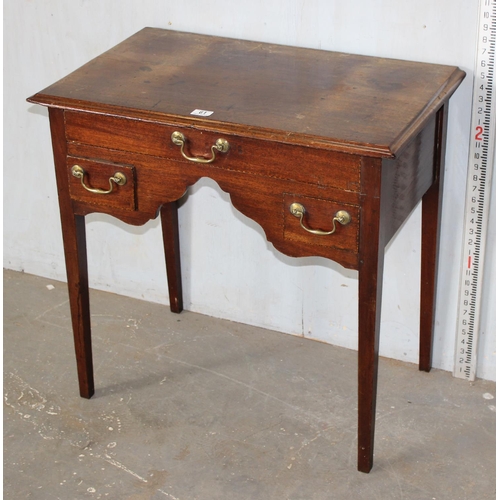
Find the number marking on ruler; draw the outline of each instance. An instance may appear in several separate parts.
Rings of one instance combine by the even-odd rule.
[[[494,80],[496,30],[496,0],[480,0],[479,22],[474,79],[469,157],[466,194],[464,233],[461,266],[461,275],[456,343],[455,349],[454,376],[463,379],[474,380],[476,374],[481,288],[484,263],[484,249],[486,241],[489,202],[493,167],[495,133]]]

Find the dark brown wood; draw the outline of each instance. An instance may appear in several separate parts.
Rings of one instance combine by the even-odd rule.
[[[423,128],[405,147],[396,159],[383,159],[384,184],[387,190],[382,207],[387,241],[393,237],[430,187],[434,181],[434,175],[432,167],[434,156],[435,118],[431,117]]]
[[[32,102],[72,109],[103,112],[108,114],[189,125],[201,125],[209,130],[231,132],[260,138],[272,136],[281,142],[299,143],[347,150],[354,153],[393,156],[421,127],[460,83],[464,74],[455,67],[362,56],[205,36],[159,29],[146,28],[32,98]],[[209,118],[197,118],[189,114],[196,108],[215,112]]]
[[[447,115],[448,103],[441,108],[437,114],[435,126],[434,158],[434,182],[422,199],[421,274],[420,325],[419,370],[427,372],[431,371],[434,322],[436,302],[437,281],[440,227],[444,176],[444,163],[446,143]]]
[[[179,312],[183,309],[177,204],[188,188],[204,176],[213,179],[230,196],[233,206],[262,226],[268,240],[281,252],[294,257],[322,256],[359,271],[358,470],[369,473],[373,459],[384,249],[418,203],[423,198],[421,330],[420,369],[430,370],[435,296],[447,102],[465,75],[459,68],[279,46],[147,28],[28,100],[49,106],[80,391],[87,398],[94,392],[93,381],[84,215],[93,212],[104,212],[131,224],[141,224],[161,214],[171,311]],[[306,206],[305,222],[309,228],[330,231],[337,210],[348,210],[353,221],[328,236],[307,233],[288,208],[295,201]],[[106,189],[110,175],[117,170],[127,175],[128,182],[105,195],[88,192],[70,172],[75,163],[88,170],[87,185]],[[229,152],[216,154],[213,163],[196,163],[185,159],[170,137],[175,130],[185,135],[187,155],[210,159],[212,146],[220,136],[230,142]],[[192,116],[194,109],[214,111],[210,116]]]
[[[108,163],[101,161],[96,161],[85,158],[68,156],[67,161],[67,172],[70,195],[72,199],[82,201],[89,204],[94,205],[120,208],[130,210],[136,210],[135,167],[128,165],[122,165],[115,163]],[[102,196],[98,196],[94,193],[89,191],[82,185],[82,181],[74,176],[71,171],[73,166],[79,166],[84,170],[85,174],[83,180],[85,185],[92,189],[110,190],[110,178],[119,173],[124,174],[127,182],[123,185],[119,185],[115,183],[111,184],[113,188],[110,193]]]
[[[360,228],[360,254],[359,269],[358,346],[358,470],[367,473],[371,470],[373,463],[373,457],[378,366],[381,305],[385,240],[384,235],[384,229],[381,225],[381,171],[380,160],[367,160],[362,163],[362,185],[366,187],[366,193],[362,200],[362,214]]]
[[[352,252],[358,254],[359,215],[360,209],[357,205],[349,204],[343,201],[336,202],[335,200],[312,197],[299,194],[285,193],[283,197],[283,233],[284,239],[297,243],[303,243],[309,245],[326,246]],[[290,207],[293,203],[299,203],[306,209],[303,224],[310,229],[327,232],[333,230],[333,218],[339,210],[347,210],[351,217],[351,222],[345,226],[335,222],[335,238],[328,238],[323,235],[310,234],[301,227],[299,219],[291,214]]]
[[[50,107],[49,112],[54,159],[59,198],[61,221],[70,305],[80,393],[83,398],[90,398],[94,393],[94,384],[92,354],[90,313],[86,245],[85,222],[84,217],[73,213],[69,192],[66,162],[66,146],[64,126],[64,111]]]
[[[180,313],[183,309],[180,250],[178,222],[178,209],[176,201],[162,205],[160,212],[167,273],[170,308],[173,313]]]
[[[322,256],[333,260],[350,269],[357,269],[358,261],[356,237],[358,232],[353,236],[352,231],[358,225],[359,187],[359,156],[349,160],[357,166],[357,179],[356,190],[334,189],[319,183],[306,183],[259,175],[251,171],[242,171],[219,167],[218,163],[206,165],[189,164],[185,161],[173,161],[147,155],[141,155],[104,148],[91,147],[79,144],[68,143],[68,151],[76,157],[99,158],[107,162],[126,163],[133,164],[136,172],[137,210],[133,212],[105,205],[102,200],[99,206],[74,200],[73,205],[75,212],[83,215],[97,211],[110,214],[130,224],[142,224],[157,216],[159,208],[163,203],[180,199],[188,187],[194,184],[202,177],[209,177],[218,183],[221,188],[231,195],[231,203],[241,212],[261,225],[268,239],[278,250],[287,255],[296,257],[309,256]],[[298,220],[289,212],[288,197],[294,195],[307,197],[327,206],[328,210],[324,212],[312,211],[313,223],[319,217],[320,226],[328,227],[334,214],[333,209],[345,208],[352,212],[353,224],[340,228],[335,238],[348,237],[347,251],[345,241],[329,240],[312,235],[309,239],[302,237]],[[300,146],[296,157],[291,150],[288,156],[282,158],[281,169],[293,178],[289,165],[291,157],[294,168],[299,169],[301,179],[310,168],[304,151]],[[343,171],[344,162],[339,162],[339,172]]]
[[[256,140],[231,134],[222,135],[230,144],[229,152],[218,155],[213,167],[267,177],[289,180],[288,168],[284,168],[284,162],[293,157],[294,165],[294,180],[350,191],[359,191],[360,186],[359,173],[360,157],[315,148],[294,146],[270,140]],[[125,151],[182,162],[187,170],[192,167],[192,163],[182,157],[179,146],[172,143],[171,136],[174,131],[179,131],[184,134],[188,143],[187,148],[191,156],[210,157],[210,148],[222,134],[184,127],[132,120],[110,116],[82,113],[66,112],[67,139],[73,143]],[[314,163],[314,170],[308,167]]]

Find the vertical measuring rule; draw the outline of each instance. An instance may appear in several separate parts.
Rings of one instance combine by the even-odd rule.
[[[495,133],[495,70],[496,14],[496,0],[480,0],[478,30],[474,76],[469,155],[467,179],[463,243],[462,249],[461,274],[454,367],[453,376],[473,381],[476,374],[481,295],[487,228],[491,191],[491,184],[494,165]]]

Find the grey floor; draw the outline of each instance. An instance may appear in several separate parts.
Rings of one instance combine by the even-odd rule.
[[[95,291],[91,291],[96,393],[90,401],[78,397],[66,284],[7,270],[4,274],[4,499],[168,499],[173,500],[306,499],[426,499],[430,500],[489,499],[495,498],[495,383],[478,380],[472,384],[452,378],[448,372],[434,370],[429,374],[419,373],[415,365],[382,359],[380,369],[375,464],[369,476],[356,471],[356,352],[313,341],[186,312],[175,316],[164,306]]]

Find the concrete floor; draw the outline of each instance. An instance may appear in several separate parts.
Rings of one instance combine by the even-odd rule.
[[[495,497],[495,399],[495,383],[479,380],[472,384],[452,378],[450,374],[436,369],[429,374],[420,373],[414,365],[382,359],[380,369],[375,465],[369,476],[356,471],[356,352],[288,335],[185,312],[175,316],[164,306],[95,291],[91,291],[96,393],[90,401],[78,397],[66,284],[7,270],[4,274],[4,499],[120,499],[222,500],[425,499],[432,500],[491,499]]]

